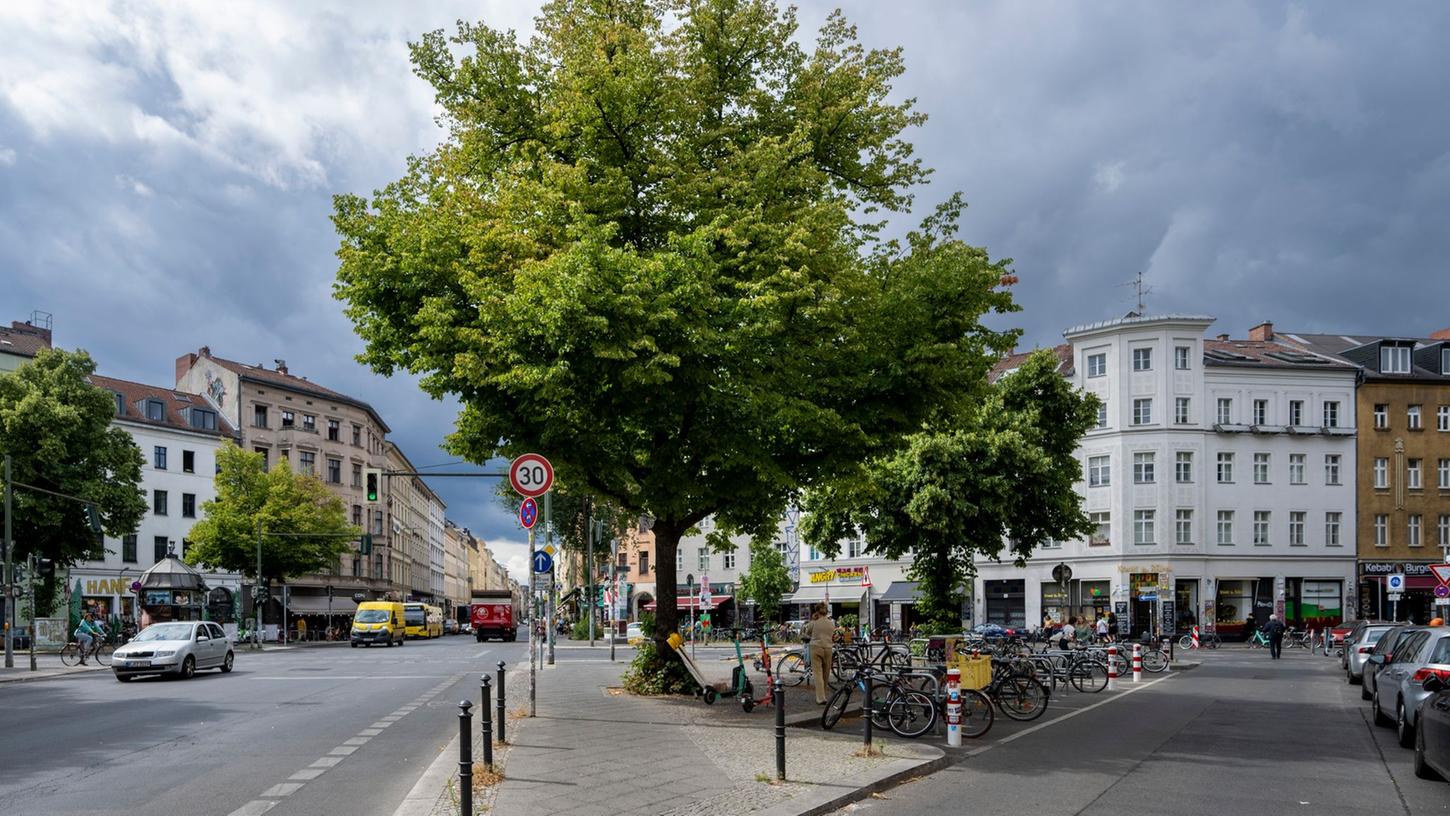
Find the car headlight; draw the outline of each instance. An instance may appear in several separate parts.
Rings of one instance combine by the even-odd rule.
[[[154,656],[159,657],[168,657],[173,656],[177,653],[175,649],[168,649],[166,650],[159,650],[155,651]]]

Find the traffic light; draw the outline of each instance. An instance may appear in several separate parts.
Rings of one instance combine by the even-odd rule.
[[[366,468],[364,472],[365,489],[367,502],[372,503],[378,503],[380,496],[380,486],[382,473],[380,469],[370,468]]]
[[[55,574],[55,563],[52,559],[42,557],[36,559],[37,576],[43,580],[48,580],[53,578]]]
[[[361,537],[359,543],[359,553],[363,555],[367,555],[371,553],[372,549],[372,535],[369,533],[364,533]]]
[[[88,503],[84,505],[88,524],[92,533],[101,534],[103,531],[98,507],[94,504]]]

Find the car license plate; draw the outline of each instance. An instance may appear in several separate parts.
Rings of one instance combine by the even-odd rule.
[[[151,661],[147,660],[132,660],[128,662],[128,666],[138,668],[151,666]]]

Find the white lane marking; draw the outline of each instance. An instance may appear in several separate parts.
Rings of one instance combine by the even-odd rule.
[[[320,758],[310,765],[310,767],[319,768],[330,768],[335,766],[342,761],[342,757],[338,756],[328,756]]]
[[[368,729],[364,729],[359,732],[358,736],[369,737],[376,736],[382,733],[382,728],[370,728]]]
[[[355,737],[344,741],[342,745],[359,746],[364,745],[371,740],[371,737]]]
[[[330,675],[308,676],[264,676],[244,675],[245,679],[254,680],[275,681],[279,680],[294,681],[329,681],[352,680],[371,680],[434,679],[441,676],[436,674],[429,674],[425,675]]]
[[[278,798],[289,796],[305,784],[301,782],[285,782],[276,784],[262,793],[261,796]]]
[[[229,816],[259,816],[267,812],[279,803],[276,801],[253,800],[232,812]]]
[[[381,720],[374,723],[368,728],[377,729],[384,729],[392,724],[397,720],[387,721]]]
[[[1083,708],[1074,710],[1053,719],[1032,726],[989,744],[966,752],[964,756],[971,757],[979,755],[1001,745],[1009,743],[1035,732],[1121,699],[1129,694],[1149,688],[1164,681],[1175,678],[1178,674],[1171,674],[1142,684],[1132,686],[1110,698],[1094,703]]]
[[[358,750],[356,746],[340,746],[329,751],[329,755],[342,757],[351,755],[353,753]]]
[[[315,779],[322,774],[326,772],[327,768],[309,768],[298,771],[288,778],[291,780],[308,781]]]
[[[485,649],[472,656],[471,660],[472,659],[478,659],[483,657],[493,651],[489,649]]]

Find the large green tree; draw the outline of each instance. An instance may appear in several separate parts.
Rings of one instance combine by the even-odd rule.
[[[774,620],[780,608],[783,597],[793,589],[794,585],[781,553],[769,540],[753,540],[750,545],[750,565],[746,572],[740,575],[737,585],[740,598],[754,603],[759,620],[763,623]]]
[[[433,86],[448,136],[434,152],[411,158],[404,176],[371,196],[337,196],[333,220],[341,236],[337,291],[366,346],[360,359],[378,372],[411,371],[431,395],[454,394],[464,405],[448,447],[473,461],[536,450],[553,459],[562,482],[630,513],[654,517],[659,638],[677,627],[675,551],[683,533],[711,514],[724,529],[757,532],[772,525],[795,492],[893,448],[927,418],[969,403],[992,362],[1016,337],[983,326],[982,315],[1014,308],[1001,282],[1008,267],[954,238],[960,201],[954,197],[903,241],[881,241],[882,218],[911,209],[913,188],[928,178],[903,133],[924,120],[909,100],[893,100],[892,83],[905,70],[899,50],[865,50],[841,15],[831,16],[809,49],[797,44],[795,12],[763,0],[561,0],[545,5],[532,40],[472,23],[426,35],[411,48],[415,72]]]
[[[859,530],[865,537],[868,550],[896,560],[912,553],[911,578],[920,582],[918,611],[928,625],[959,626],[961,585],[975,573],[974,558],[1011,559],[1021,566],[1043,542],[1083,536],[1092,530],[1073,484],[1081,478],[1081,465],[1074,454],[1079,440],[1096,422],[1096,398],[1079,392],[1058,373],[1058,358],[1049,350],[1034,352],[1014,371],[999,379],[981,402],[931,430],[912,436],[903,448],[869,462],[859,475],[810,492],[801,529],[807,544],[834,556],[839,541]]]
[[[261,526],[261,578],[268,583],[329,568],[351,547],[363,531],[347,523],[345,503],[315,476],[294,473],[283,461],[266,471],[262,454],[244,451],[229,442],[217,451],[218,471],[215,478],[216,498],[203,504],[203,518],[191,528],[185,559],[190,564],[256,576],[258,571],[258,531]]]

